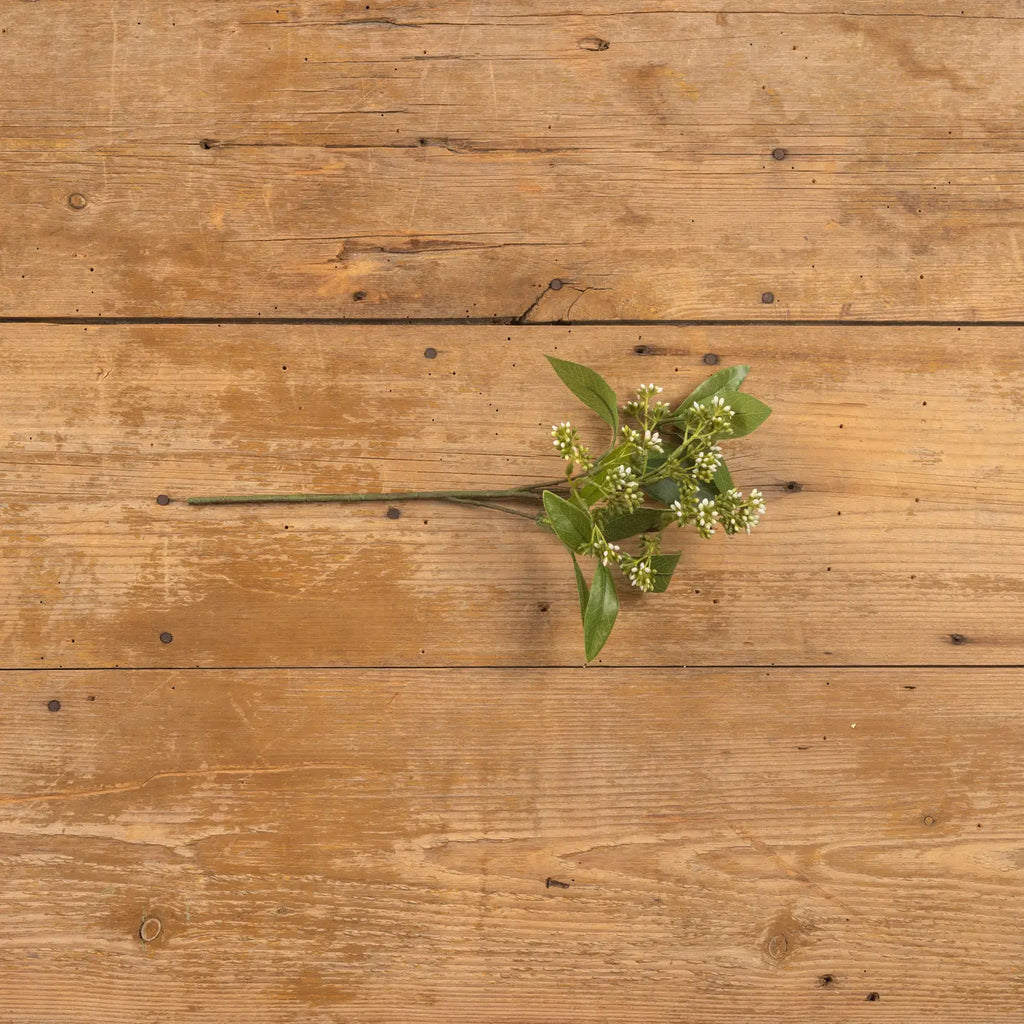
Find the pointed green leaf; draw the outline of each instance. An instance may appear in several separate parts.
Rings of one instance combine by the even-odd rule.
[[[586,612],[589,596],[589,591],[585,580],[574,553],[571,554],[574,567],[579,599],[581,617],[585,626],[586,616]]]
[[[723,391],[735,391],[739,388],[749,372],[749,367],[745,365],[737,365],[720,370],[710,376],[696,388],[672,414],[673,418],[679,415],[692,405],[698,402],[704,401]]]
[[[550,491],[544,491],[542,497],[546,513],[555,532],[565,545],[572,551],[577,551],[590,543],[593,527],[593,522],[588,514],[569,502]]]
[[[665,479],[647,484],[643,488],[644,492],[656,500],[661,502],[666,505],[670,505],[680,498],[680,491],[678,486],[672,479]]]
[[[549,356],[545,356],[565,385],[586,405],[597,413],[605,422],[609,424],[614,432],[618,432],[618,413],[617,400],[614,392],[603,378],[594,371],[580,364]]]
[[[612,630],[618,613],[619,604],[612,576],[610,570],[602,564],[598,564],[596,569],[584,619],[584,636],[586,660],[591,661],[600,652]]]
[[[659,509],[642,508],[632,512],[610,518],[602,527],[602,531],[607,540],[613,543],[622,540],[635,536],[648,530],[661,528],[666,513]]]
[[[733,410],[732,432],[725,439],[741,437],[749,434],[764,422],[770,414],[771,410],[768,406],[748,394],[734,391],[721,391],[720,396]]]
[[[653,571],[653,591],[661,593],[667,590],[681,553],[677,552],[651,555],[651,564]]]

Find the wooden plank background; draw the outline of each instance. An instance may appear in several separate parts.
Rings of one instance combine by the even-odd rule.
[[[80,2],[6,5],[0,51],[10,83],[4,111],[2,223],[34,225],[7,235],[0,312],[13,315],[174,316],[498,317],[549,320],[724,318],[925,319],[1016,319],[1020,300],[1023,81],[1015,72],[1024,43],[1019,4],[961,3],[883,3],[776,5],[653,4],[635,12],[604,3],[576,13],[537,2],[344,3]]]
[[[1010,0],[796,1],[597,3],[571,11],[529,0],[382,3],[44,2],[0,6],[0,445],[0,1024],[578,1022],[1013,1022],[1024,1021],[1020,953],[1024,810],[1022,539],[1024,391],[1020,174],[1023,18]],[[558,476],[548,425],[572,416],[586,433],[598,426],[550,373],[545,352],[596,366],[621,393],[652,379],[680,398],[717,365],[750,363],[749,389],[776,410],[759,432],[728,447],[738,485],[764,491],[769,512],[751,537],[679,538],[680,572],[667,595],[624,595],[621,621],[598,662],[584,670],[572,570],[556,541],[527,522],[451,505],[272,507],[194,508],[183,499],[205,493],[503,486]]]

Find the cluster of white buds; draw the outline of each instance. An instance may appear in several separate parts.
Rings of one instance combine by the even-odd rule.
[[[694,457],[693,475],[698,479],[707,482],[711,481],[722,464],[722,451],[720,446],[716,444],[698,452]]]
[[[656,431],[649,429],[645,429],[642,438],[642,443],[644,447],[659,453],[663,452],[662,441],[660,434]]]
[[[719,396],[717,395],[711,398],[711,408],[712,414],[711,423],[712,427],[718,430],[724,430],[731,427],[734,414],[733,409]]]
[[[641,434],[636,430],[624,424],[621,428],[621,433],[625,442],[639,448],[641,440]]]
[[[726,434],[731,432],[734,413],[731,407],[720,396],[714,395],[708,404],[698,402],[689,407],[684,414],[684,421],[687,428],[693,432]]]
[[[627,578],[632,586],[643,592],[648,592],[654,590],[654,572],[648,557],[632,560],[624,567]]]
[[[599,559],[604,566],[611,564],[618,564],[622,556],[620,546],[609,542],[599,532],[590,543],[583,549],[582,553]]]
[[[709,538],[714,534],[714,527],[719,515],[716,503],[713,499],[703,498],[694,505],[685,505],[678,499],[669,506],[681,526],[693,522],[702,537]]]
[[[611,496],[613,504],[627,511],[636,510],[643,502],[643,495],[640,490],[640,484],[633,469],[629,466],[620,463],[609,475],[608,482],[612,492]]]
[[[651,418],[658,419],[669,413],[669,407],[666,403],[659,401],[652,404],[650,400],[653,396],[662,393],[664,389],[652,383],[640,385],[637,389],[637,398],[627,401],[624,406],[625,412],[644,423]]]
[[[749,535],[752,528],[758,524],[760,516],[765,513],[765,505],[762,493],[755,488],[750,491],[748,498],[744,500],[741,493],[735,489],[730,489],[718,498],[718,512],[719,518],[728,534],[734,534],[744,529]]]
[[[576,464],[585,469],[589,469],[593,465],[593,461],[588,450],[581,440],[577,430],[567,421],[552,427],[553,445],[567,462]]]

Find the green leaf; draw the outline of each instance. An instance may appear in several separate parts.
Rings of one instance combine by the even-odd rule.
[[[749,367],[744,364],[725,368],[713,374],[700,384],[672,414],[673,418],[680,415],[688,408],[694,404],[708,399],[724,391],[735,391],[739,388],[749,372]]]
[[[713,483],[715,488],[719,494],[724,493],[734,487],[733,479],[726,464],[723,460],[713,478]]]
[[[575,553],[571,553],[574,567],[579,599],[581,617],[585,626],[587,608],[589,596],[589,591],[585,580],[576,558]]]
[[[618,408],[615,394],[603,378],[594,371],[580,364],[549,356],[545,356],[565,385],[586,405],[597,413],[607,423],[612,427],[613,432],[618,432]]]
[[[678,485],[672,480],[667,478],[662,480],[654,482],[644,485],[643,489],[645,493],[656,500],[669,505],[680,498],[680,491]]]
[[[635,511],[615,516],[603,524],[602,531],[608,541],[615,542],[635,536],[648,530],[661,528],[665,514],[663,510],[642,508]]]
[[[681,553],[677,552],[652,555],[650,560],[653,571],[653,592],[661,593],[667,590]]]
[[[732,408],[734,414],[732,424],[732,434],[726,435],[726,439],[741,437],[749,434],[764,422],[771,413],[771,409],[766,405],[750,395],[734,391],[724,391],[719,393],[724,402]]]
[[[584,635],[586,659],[588,662],[595,658],[604,645],[613,628],[618,612],[619,605],[613,579],[610,570],[602,564],[597,564],[584,619]]]
[[[590,542],[593,528],[593,522],[588,514],[569,502],[550,491],[544,491],[542,497],[546,513],[556,534],[571,551],[578,551]]]

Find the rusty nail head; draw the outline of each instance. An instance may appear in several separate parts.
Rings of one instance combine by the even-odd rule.
[[[788,154],[786,148],[779,147],[772,150],[772,155],[773,159],[780,161],[784,160]]]
[[[550,289],[555,291],[559,290],[563,287],[563,283],[561,279],[555,278],[550,281],[549,286]]]
[[[170,644],[173,640],[173,635],[169,632],[161,632],[159,639],[162,643],[166,644]]]
[[[775,298],[773,292],[763,292],[761,298],[762,304],[772,304]]]

